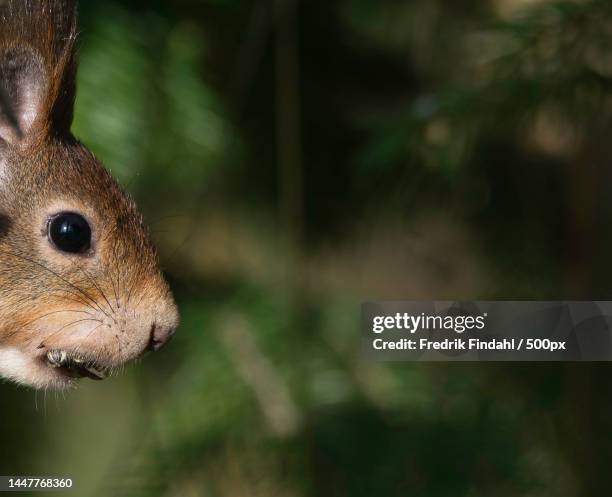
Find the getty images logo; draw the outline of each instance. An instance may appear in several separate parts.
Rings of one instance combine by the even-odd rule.
[[[472,330],[483,330],[486,324],[487,312],[477,315],[448,315],[444,316],[430,315],[425,313],[415,314],[397,312],[393,315],[377,315],[372,317],[372,331],[377,334],[385,331],[394,330],[402,330],[413,334],[422,330],[428,330],[453,331],[457,333],[461,333]]]

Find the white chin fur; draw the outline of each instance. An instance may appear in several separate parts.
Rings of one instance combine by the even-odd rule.
[[[0,347],[0,376],[16,382],[20,384],[31,386],[35,388],[56,388],[60,389],[69,387],[74,384],[74,380],[65,376],[58,372],[46,366],[42,361],[38,360],[14,347]]]

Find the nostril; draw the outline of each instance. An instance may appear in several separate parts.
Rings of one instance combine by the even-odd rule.
[[[147,347],[148,350],[156,351],[160,349],[171,339],[175,332],[175,328],[157,325],[155,322],[151,327],[150,334],[149,343]]]

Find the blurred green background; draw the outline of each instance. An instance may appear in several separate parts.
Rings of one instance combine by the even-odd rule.
[[[461,0],[269,0],[81,1],[81,64],[74,130],[136,198],[149,223],[183,316],[178,334],[169,346],[103,383],[83,381],[77,390],[62,395],[1,384],[0,462],[1,474],[64,475],[74,478],[78,496],[343,497],[608,496],[612,487],[612,390],[609,364],[389,364],[366,361],[360,353],[359,303],[367,299],[612,299],[612,168],[612,1]]]

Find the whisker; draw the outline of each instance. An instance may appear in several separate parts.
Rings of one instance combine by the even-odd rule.
[[[3,252],[17,258],[24,260],[41,268],[49,272],[73,288],[78,292],[82,294],[85,298],[89,300],[103,313],[108,317],[112,319],[110,315],[100,307],[96,300],[80,288],[62,276],[60,274],[41,263],[32,259],[7,251]]]
[[[35,322],[48,316],[54,314],[65,312],[84,313],[93,316],[92,314],[88,312],[83,310],[78,310],[68,309],[66,310],[59,310],[46,313],[31,320],[23,324],[22,326],[8,334],[8,337],[11,337],[20,332],[28,326]]]
[[[88,278],[104,299],[108,305],[109,307],[109,311],[114,314],[114,309],[108,299],[105,293],[95,281],[82,267],[78,266],[76,267]]]
[[[115,299],[116,305],[119,306],[119,299],[116,286],[115,285],[115,281],[113,277],[112,273],[107,270],[106,274],[108,278],[111,282],[114,295]]]
[[[61,289],[60,292],[66,293],[75,297],[77,298],[72,299],[67,297],[63,297],[64,300],[71,302],[85,305],[86,306],[97,313],[99,311],[96,307],[92,306],[89,302],[82,299],[79,295],[75,293],[65,289]]]
[[[97,325],[91,330],[90,330],[85,338],[86,339],[88,339],[94,331],[95,331],[105,323],[101,323]]]
[[[52,338],[65,329],[81,322],[90,321],[94,321],[103,324],[101,320],[89,318],[84,318],[86,319],[76,320],[71,322],[63,326],[46,337],[45,340],[48,340]]]
[[[116,305],[119,306],[119,276],[117,273],[117,280],[113,279],[113,274],[107,270],[106,274],[111,281],[113,289]],[[113,243],[111,252],[113,256],[113,263],[110,267],[119,267],[119,257],[117,251],[117,244]],[[104,236],[107,238],[118,229],[118,218],[113,225]]]

